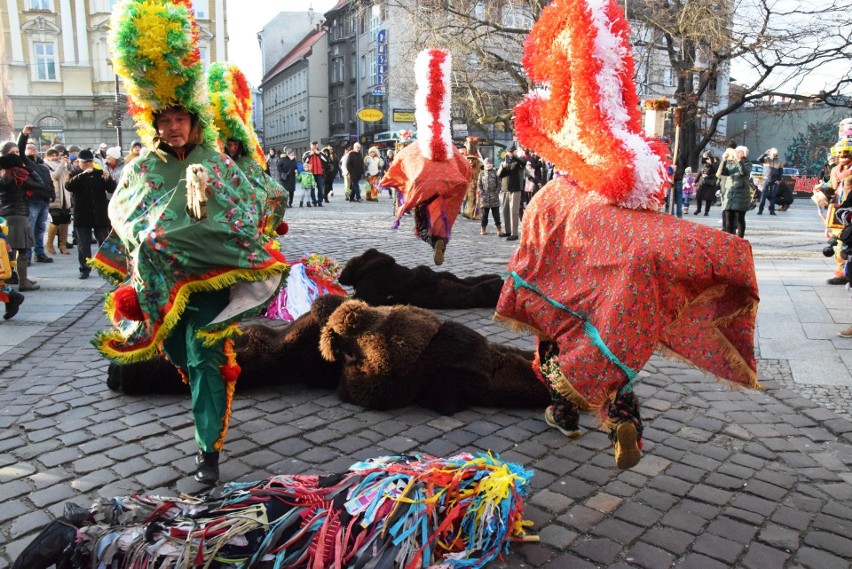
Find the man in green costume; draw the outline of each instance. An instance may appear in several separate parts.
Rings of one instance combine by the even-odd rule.
[[[266,203],[233,161],[218,151],[197,44],[197,29],[191,11],[184,2],[155,0],[122,0],[113,11],[110,40],[114,66],[128,88],[129,107],[148,152],[126,167],[108,209],[115,233],[105,242],[91,264],[120,287],[106,299],[106,309],[115,327],[97,335],[94,343],[104,355],[123,364],[148,359],[162,351],[177,367],[190,386],[198,452],[195,479],[204,484],[215,484],[219,475],[218,462],[227,431],[234,387],[239,371],[230,337],[236,332],[236,321],[261,310],[282,285],[288,268],[275,240],[261,230]]]

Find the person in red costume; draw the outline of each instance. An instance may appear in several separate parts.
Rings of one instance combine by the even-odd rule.
[[[513,328],[532,331],[539,340],[534,368],[551,391],[553,404],[545,410],[545,422],[571,437],[579,436],[579,409],[596,413],[613,444],[618,468],[630,468],[640,461],[643,425],[632,383],[656,350],[701,368],[726,381],[748,387],[758,386],[754,350],[755,317],[759,298],[750,245],[739,237],[659,213],[667,181],[664,146],[644,137],[634,83],[628,24],[616,2],[556,2],[546,7],[526,40],[523,62],[532,83],[548,89],[531,92],[515,109],[517,139],[565,174],[548,183],[530,203],[524,215],[519,247],[507,266],[508,277],[497,305],[497,318]]]
[[[452,143],[449,121],[450,113],[450,84],[451,57],[447,52],[435,49],[421,51],[414,66],[418,89],[416,96],[416,119],[419,126],[417,140],[400,151],[381,182],[381,186],[397,188],[403,195],[404,202],[397,212],[395,227],[406,212],[413,211],[416,235],[433,247],[435,265],[443,264],[445,248],[450,239],[452,226],[459,213],[471,176],[471,167],[468,161]]]

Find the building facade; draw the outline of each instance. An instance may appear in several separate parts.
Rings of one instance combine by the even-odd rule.
[[[328,132],[328,86],[327,63],[328,41],[326,31],[317,26],[265,74],[260,85],[262,93],[264,146],[268,149],[294,148],[299,156],[309,148],[311,141],[324,139]]]
[[[126,103],[122,86],[112,70],[107,42],[110,13],[117,0],[0,0],[0,19],[3,23],[3,70],[0,74],[6,101],[11,109],[12,125],[15,134],[27,123],[38,128],[41,147],[59,143],[96,147],[101,141],[114,146],[121,139],[122,147],[127,148],[136,135],[132,122],[126,115]],[[225,35],[226,23],[225,0],[194,0],[193,4],[199,27],[201,57],[206,67],[211,61],[227,59]],[[13,132],[1,132],[3,140],[13,138]]]

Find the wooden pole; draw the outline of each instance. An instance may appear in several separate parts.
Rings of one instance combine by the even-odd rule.
[[[675,195],[674,178],[677,172],[679,159],[678,154],[679,150],[680,134],[682,119],[682,108],[678,106],[674,110],[675,127],[674,140],[674,146],[672,151],[673,167],[673,174],[672,186],[670,192],[670,197],[668,207],[668,213],[674,215],[675,211]]]

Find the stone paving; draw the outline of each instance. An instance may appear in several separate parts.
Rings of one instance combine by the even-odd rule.
[[[852,426],[848,413],[848,386],[796,383],[793,359],[759,359],[759,375],[765,390],[730,390],[699,371],[655,356],[642,371],[637,388],[646,422],[644,458],[633,470],[617,471],[607,437],[595,429],[593,417],[583,417],[584,436],[572,442],[544,423],[541,410],[470,409],[448,417],[417,407],[379,413],[341,402],[333,393],[291,385],[238,393],[221,470],[222,480],[251,480],[274,473],[340,472],[355,461],[374,456],[415,451],[445,456],[461,451],[492,451],[535,470],[525,516],[533,521],[542,543],[513,546],[511,555],[492,567],[609,568],[849,568],[852,553]],[[187,399],[177,396],[131,397],[110,392],[105,386],[106,364],[89,344],[92,333],[104,324],[100,294],[107,289],[99,280],[77,281],[74,259],[65,256],[50,266],[37,266],[31,273],[45,284],[45,290],[29,294],[18,318],[0,325],[0,337],[17,334],[0,355],[0,569],[7,568],[36,533],[70,501],[87,506],[94,497],[143,492],[172,495],[201,490],[190,476],[195,445]],[[288,258],[317,250],[344,261],[374,245],[409,266],[431,262],[430,249],[411,235],[409,221],[396,233],[389,229],[390,202],[347,204],[336,194],[330,207],[288,211],[291,233],[283,242]],[[493,235],[479,236],[477,223],[459,219],[444,268],[462,276],[501,271],[515,247]],[[748,217],[759,267],[779,246],[825,269],[813,255],[821,238],[810,234],[811,252],[804,243],[776,244],[774,231]],[[528,347],[532,339],[506,330],[491,321],[491,309],[439,312],[477,329],[493,341]],[[64,315],[45,323],[26,310],[77,294]],[[834,412],[820,403],[827,397],[840,401]],[[820,279],[800,285],[823,290]]]

